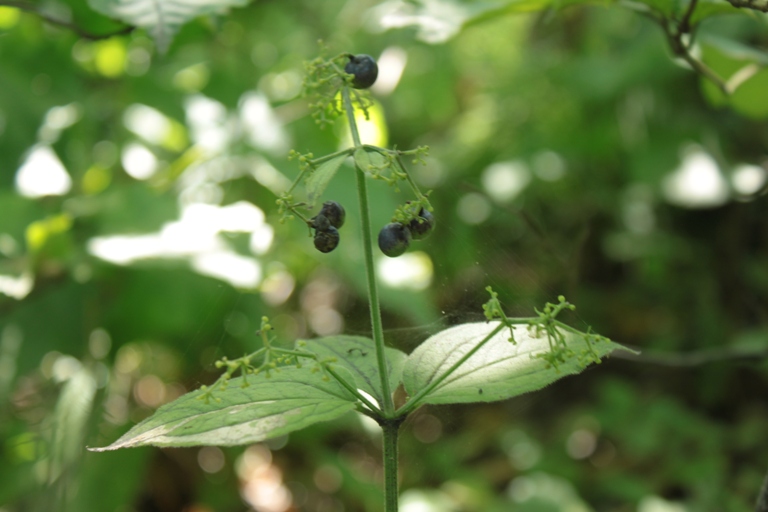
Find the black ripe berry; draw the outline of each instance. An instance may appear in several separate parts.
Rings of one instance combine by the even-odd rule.
[[[311,219],[311,226],[318,231],[326,231],[332,226],[332,222],[324,215],[321,210],[321,213]]]
[[[327,253],[332,251],[338,246],[340,238],[338,230],[331,225],[327,230],[321,231],[320,230],[316,231],[314,238],[314,245],[320,252]]]
[[[329,221],[330,225],[338,229],[344,224],[345,218],[345,210],[338,202],[332,201],[327,201],[323,203],[321,211],[319,215],[326,217]]]
[[[374,59],[370,55],[361,54],[359,55],[349,55],[350,60],[346,65],[344,69],[345,72],[353,75],[352,86],[358,89],[366,89],[372,86],[376,81],[378,74],[378,67]]]
[[[419,219],[412,219],[408,225],[408,227],[412,235],[412,240],[422,240],[428,237],[432,232],[434,228],[435,222],[434,216],[428,210],[421,208],[419,212]]]
[[[388,257],[396,257],[402,255],[409,246],[411,238],[411,232],[407,227],[400,223],[390,223],[383,227],[379,233],[378,238],[378,244],[381,251]]]

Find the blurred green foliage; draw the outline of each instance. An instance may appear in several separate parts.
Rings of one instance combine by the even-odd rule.
[[[654,17],[680,21],[689,3],[658,0],[620,3],[479,2],[265,1],[196,19],[182,26],[166,53],[158,53],[150,35],[94,12],[84,0],[23,4],[28,10],[0,5],[0,510],[122,511],[301,510],[318,512],[380,510],[380,454],[375,430],[353,414],[249,449],[139,449],[94,455],[84,448],[108,444],[161,404],[217,377],[213,360],[256,350],[259,319],[268,314],[286,346],[296,338],[339,332],[366,334],[368,317],[351,168],[343,164],[324,196],[344,204],[348,217],[339,249],[328,255],[317,253],[301,223],[279,224],[274,198],[298,172],[286,156],[290,148],[323,156],[343,146],[344,125],[318,131],[300,94],[303,61],[316,56],[320,38],[333,50],[376,55],[390,84],[373,91],[379,108],[367,136],[401,149],[430,145],[428,164],[412,170],[435,207],[436,231],[404,265],[389,267],[382,292],[388,343],[406,351],[443,326],[480,317],[487,284],[497,289],[509,314],[522,316],[561,293],[580,307],[570,320],[644,352],[639,360],[611,360],[576,379],[567,379],[533,395],[490,405],[424,407],[405,423],[401,445],[403,510],[520,511],[751,510],[768,464],[766,392],[768,333],[768,210],[766,206],[766,22],[763,14],[718,0],[700,3],[690,19],[697,24],[691,54],[736,88],[731,96],[675,59]],[[387,223],[403,196],[381,183],[372,183],[374,227]],[[270,488],[284,503],[265,501]],[[47,22],[33,10],[65,23]]]

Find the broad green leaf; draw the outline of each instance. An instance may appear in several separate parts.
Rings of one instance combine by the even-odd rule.
[[[691,25],[695,25],[707,18],[715,16],[745,13],[744,11],[731,5],[730,3],[725,0],[699,0],[695,10],[690,20]]]
[[[286,434],[318,422],[332,420],[355,408],[357,399],[334,379],[324,380],[323,372],[315,371],[314,365],[306,365],[299,368],[290,366],[271,371],[268,377],[265,372],[247,376],[248,387],[242,387],[243,377],[232,379],[226,390],[215,389],[209,402],[199,399],[203,391],[193,391],[170,403],[159,408],[154,415],[138,424],[114,443],[104,448],[96,448],[91,451],[102,451],[147,445],[162,446],[176,446],[213,445],[224,446],[243,445]]]
[[[501,14],[513,5],[519,5],[523,13],[539,10],[550,4],[550,0],[520,0],[500,2],[478,2],[469,4],[452,0],[419,0],[415,2],[400,1],[383,4],[374,13],[374,18],[378,18],[380,24],[383,29],[402,28],[413,26],[417,27],[417,38],[428,43],[435,44],[444,43],[458,34],[466,24],[476,18],[483,18]]]
[[[545,360],[536,356],[551,350],[546,335],[536,337],[525,327],[519,326],[514,329],[516,344],[509,341],[509,329],[503,329],[489,340],[450,375],[419,401],[422,403],[440,404],[455,403],[486,402],[501,400],[539,389],[565,376],[578,373],[586,367],[588,358],[577,357],[589,348],[582,335],[563,331],[568,347],[576,354],[556,368],[550,367]],[[447,329],[431,337],[413,351],[406,361],[403,373],[403,380],[407,392],[413,396],[442,376],[454,364],[475,347],[498,326],[499,322],[464,324]],[[610,341],[593,342],[594,352],[600,357],[623,347]]]
[[[701,44],[703,61],[720,76],[725,80],[732,93],[728,97],[708,80],[702,79],[702,87],[706,96],[710,103],[717,106],[728,105],[738,112],[750,118],[761,119],[768,117],[768,97],[764,94],[765,88],[768,84],[768,57],[754,49],[732,40],[710,36],[702,40]]]
[[[344,154],[336,157],[323,163],[306,178],[305,183],[309,205],[313,205],[316,199],[320,197],[329,183],[332,179],[337,171],[348,155]]]
[[[669,0],[622,0],[619,5],[635,11],[648,14],[648,12],[667,17],[673,17],[677,7],[679,7],[675,1]]]
[[[155,41],[160,52],[165,53],[173,37],[182,25],[198,16],[221,13],[228,7],[248,5],[249,0],[105,0],[89,0],[90,6],[95,10],[107,16],[118,19],[126,24],[146,29]]]
[[[733,60],[749,62],[753,62],[762,66],[768,66],[768,55],[763,51],[753,48],[733,39],[709,34],[700,38],[699,41],[703,47],[712,47],[716,49],[724,55]],[[737,65],[736,68],[742,67]]]
[[[383,400],[374,343],[370,338],[340,335],[309,340],[303,342],[306,349],[317,354],[320,359],[331,357],[336,359],[334,366],[338,365],[344,367],[353,375],[357,388],[364,391],[375,398],[381,407]],[[404,363],[407,357],[403,352],[392,348],[386,348],[385,352],[390,389],[394,390],[400,382]]]
[[[427,0],[409,1],[401,0],[385,3],[374,9],[373,16],[383,29],[403,28],[413,26],[417,27],[417,38],[430,44],[442,44],[454,37],[465,27],[504,15],[534,12],[550,8],[562,8],[570,5],[584,3],[608,3],[604,1],[584,0],[515,0],[472,2],[462,2],[454,0]]]

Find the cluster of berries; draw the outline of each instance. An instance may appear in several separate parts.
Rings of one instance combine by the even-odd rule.
[[[344,223],[345,219],[345,210],[338,202],[332,201],[325,201],[319,214],[310,219],[311,227],[315,229],[314,242],[315,247],[321,252],[326,253],[330,252],[335,249],[338,245],[340,238],[338,230]]]
[[[383,254],[390,257],[396,257],[402,255],[408,248],[412,240],[418,241],[427,238],[434,229],[435,221],[433,214],[421,207],[418,218],[413,219],[407,224],[396,222],[389,223],[380,230],[378,237],[378,245]],[[338,229],[345,223],[345,209],[336,201],[326,201],[318,214],[310,219],[310,227],[315,228],[314,241],[315,248],[321,252],[328,253],[332,251],[338,246],[340,239]]]
[[[434,229],[435,221],[433,214],[422,207],[419,212],[419,217],[411,220],[407,225],[399,222],[393,222],[383,227],[379,233],[378,238],[378,244],[380,249],[386,256],[395,257],[402,255],[408,248],[412,240],[418,241],[427,238]]]

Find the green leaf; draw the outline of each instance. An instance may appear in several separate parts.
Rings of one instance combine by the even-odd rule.
[[[678,6],[677,3],[669,0],[622,0],[619,5],[641,13],[652,13],[658,16],[659,15],[666,17],[673,17]]]
[[[320,197],[339,168],[348,156],[347,154],[343,154],[325,162],[316,169],[306,178],[305,183],[309,204],[313,205],[316,199]]]
[[[332,357],[336,359],[333,366],[341,366],[349,371],[353,376],[357,388],[374,397],[382,407],[383,400],[374,342],[370,338],[340,335],[303,341],[305,349],[317,354],[320,360]],[[390,389],[394,390],[400,382],[405,361],[407,357],[405,353],[393,348],[386,348],[385,353]]]
[[[476,2],[462,2],[454,0],[427,0],[409,1],[402,0],[394,2],[387,2],[374,11],[374,16],[379,18],[378,22],[383,29],[401,28],[413,26],[417,27],[417,38],[431,44],[443,44],[458,34],[467,26],[489,20],[500,16],[541,11],[550,7],[561,8],[571,5],[585,3],[607,3],[607,1],[583,0],[515,0]]]
[[[717,16],[744,13],[741,9],[735,7],[725,0],[699,0],[695,10],[690,21],[691,25],[695,25],[707,18]]]
[[[489,340],[458,368],[421,399],[419,403],[437,404],[483,402],[502,400],[539,389],[567,375],[579,373],[586,367],[590,359],[584,356],[588,347],[583,335],[561,330],[568,346],[575,354],[555,368],[538,356],[551,350],[545,333],[535,338],[527,327],[518,326],[513,330],[516,344],[509,341],[509,329],[503,329]],[[499,326],[499,322],[464,324],[447,329],[431,337],[413,351],[406,361],[403,376],[404,385],[409,395],[414,396],[444,375],[446,371]],[[599,358],[623,346],[605,340],[592,342],[594,352]]]
[[[362,148],[358,148],[354,153],[354,159],[356,166],[364,172],[368,171],[371,165],[370,155],[366,150]]]
[[[709,36],[701,40],[703,62],[726,80],[729,88],[732,92],[730,96],[726,96],[717,87],[702,79],[702,87],[709,102],[716,106],[728,105],[741,114],[754,119],[765,119],[768,115],[768,97],[763,93],[768,83],[768,58],[762,53],[752,48],[730,39]]]
[[[712,47],[716,49],[730,59],[737,61],[753,62],[762,66],[768,66],[768,55],[763,51],[751,47],[732,39],[709,34],[701,37],[699,41],[703,48]],[[735,69],[741,68],[741,65],[735,65]]]
[[[544,6],[549,4],[550,0],[517,0],[510,2],[482,2],[470,4],[449,0],[421,0],[414,2],[407,2],[402,0],[381,7],[380,18],[379,22],[384,29],[401,28],[413,26],[417,27],[417,38],[428,43],[435,44],[444,43],[458,34],[466,24],[474,18],[487,17],[494,14],[501,14],[509,5],[522,4],[525,12],[539,10]]]
[[[159,52],[164,53],[167,49],[173,37],[182,25],[198,16],[221,13],[228,7],[248,5],[249,0],[102,0],[89,0],[90,6],[95,10],[107,16],[118,19],[126,24],[146,29],[155,41]]]
[[[195,391],[159,408],[154,415],[138,424],[114,443],[106,447],[90,449],[95,452],[147,445],[176,447],[202,445],[230,446],[247,444],[286,434],[318,422],[332,420],[355,408],[357,399],[334,379],[324,380],[324,376],[313,364],[297,368],[292,366],[270,371],[269,377],[265,372],[247,376],[248,387],[242,387],[243,377],[231,379],[226,390],[215,389],[208,403],[200,398],[204,391]]]
[[[368,173],[374,168],[380,168],[386,165],[385,158],[377,151],[371,150],[367,150],[363,148],[358,148],[354,154],[354,159],[356,166],[364,172]]]

